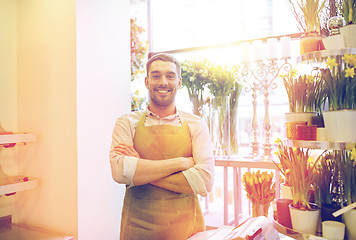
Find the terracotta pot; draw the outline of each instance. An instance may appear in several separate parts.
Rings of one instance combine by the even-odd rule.
[[[312,52],[316,51],[325,50],[325,49],[324,45],[322,41],[323,37],[319,35],[313,34],[306,34],[306,35],[301,37],[300,40],[300,53],[301,55]]]

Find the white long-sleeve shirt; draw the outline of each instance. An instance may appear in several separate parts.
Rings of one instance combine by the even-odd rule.
[[[170,125],[181,126],[180,119],[178,113],[164,118],[161,118],[147,109],[144,111],[133,112],[124,115],[118,118],[114,127],[110,152],[111,165],[113,177],[117,182],[131,186],[133,186],[133,179],[135,172],[138,158],[134,157],[119,155],[114,152],[114,147],[121,143],[133,146],[133,141],[135,134],[136,127],[143,114],[146,114],[145,126],[160,125]],[[179,111],[179,113],[182,118],[187,124],[191,135],[192,143],[192,152],[195,163],[194,167],[191,168],[182,172],[187,180],[194,193],[206,196],[212,189],[214,173],[214,165],[213,148],[208,128],[205,122],[197,116],[187,112]]]

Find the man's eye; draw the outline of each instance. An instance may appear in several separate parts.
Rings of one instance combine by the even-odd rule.
[[[168,79],[174,79],[175,77],[175,75],[168,75]]]
[[[152,75],[152,78],[156,79],[160,77],[161,76],[157,74],[153,74],[155,75]]]

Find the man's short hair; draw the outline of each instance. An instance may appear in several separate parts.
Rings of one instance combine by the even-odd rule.
[[[173,55],[165,53],[160,53],[152,56],[148,61],[146,65],[146,67],[147,77],[149,74],[149,70],[152,63],[153,62],[159,60],[166,62],[171,62],[175,64],[177,69],[178,76],[180,79],[181,75],[181,66],[179,62]]]

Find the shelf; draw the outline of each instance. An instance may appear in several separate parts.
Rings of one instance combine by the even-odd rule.
[[[6,194],[10,194],[16,192],[37,188],[39,184],[39,180],[35,178],[30,178],[22,176],[14,176],[10,177],[0,178],[0,195]]]
[[[1,135],[0,133],[0,144],[19,143],[23,143],[32,142],[37,140],[37,135],[33,133],[15,133],[13,134],[7,134]]]
[[[41,229],[23,225],[15,224],[13,224],[15,223],[4,226],[0,226],[0,239],[3,240],[74,240],[74,237],[58,234],[50,232],[46,230]]]
[[[327,50],[317,51],[298,56],[296,61],[299,63],[302,62],[309,60],[313,60],[317,59],[321,61],[324,59],[328,58],[326,57],[337,56],[341,56],[345,54],[356,54],[356,48],[345,48],[343,49]]]
[[[289,147],[307,148],[316,149],[338,150],[344,150],[346,149],[346,145],[350,144],[354,144],[353,143],[343,142],[337,142],[317,141],[312,141],[294,140],[286,140],[286,145]]]

